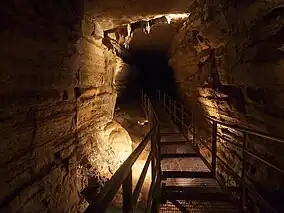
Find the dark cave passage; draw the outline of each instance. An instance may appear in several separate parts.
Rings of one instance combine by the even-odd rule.
[[[134,60],[140,72],[139,72],[137,80],[137,85],[148,93],[150,94],[160,89],[172,95],[176,94],[175,93],[175,84],[173,71],[168,65],[168,57],[162,52],[147,52],[141,51],[143,52],[138,52],[134,53]]]
[[[137,50],[130,52],[128,59],[125,59],[125,62],[129,64],[132,70],[135,68],[135,71],[131,71],[128,77],[128,82],[127,86],[122,93],[119,99],[122,101],[134,100],[139,97],[141,90],[145,91],[145,92],[151,96],[155,95],[156,91],[160,89],[160,90],[164,91],[174,97],[176,93],[176,88],[173,70],[168,64],[168,57],[166,52],[160,51],[151,51],[143,50],[141,51]]]
[[[157,23],[151,26],[151,31],[147,33],[140,29],[136,29],[133,33],[133,36],[129,43],[129,49],[124,52],[123,62],[129,65],[129,69],[127,73],[120,75],[126,76],[123,90],[118,101],[123,100],[126,102],[134,98],[139,97],[140,91],[143,90],[150,96],[154,94],[159,88],[174,97],[175,97],[175,89],[176,87],[173,69],[168,65],[169,57],[169,53],[174,36],[176,34],[178,27],[162,22],[161,23]]]

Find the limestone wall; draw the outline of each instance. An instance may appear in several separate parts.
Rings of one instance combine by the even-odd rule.
[[[175,72],[175,78],[178,83],[181,96],[185,102],[197,110],[198,132],[199,136],[209,144],[210,138],[210,132],[203,130],[212,127],[204,119],[205,114],[212,116],[227,122],[245,126],[258,130],[283,137],[284,111],[282,95],[284,91],[283,66],[284,55],[283,48],[284,16],[283,1],[278,0],[270,1],[223,1],[197,1],[190,6],[192,12],[190,18],[175,37],[172,46],[170,64]],[[249,158],[247,175],[264,191],[281,195],[283,189],[282,176],[264,164]],[[257,137],[249,136],[249,149],[255,153],[283,168],[283,154],[284,147],[274,142],[261,140]],[[232,165],[232,168],[239,172],[241,167],[240,160],[241,150],[220,140],[218,150],[220,156]],[[219,128],[219,134],[237,144],[236,139],[243,140],[243,135],[231,129]],[[228,175],[225,179],[230,182]]]
[[[0,100],[0,212],[34,212],[63,212],[81,212],[85,209],[87,204],[80,193],[87,187],[100,187],[103,182],[98,182],[108,179],[121,162],[131,151],[131,140],[127,132],[118,124],[112,121],[116,95],[113,90],[113,80],[116,63],[116,58],[101,42],[101,32],[95,25],[94,20],[85,15],[83,1],[74,0],[67,3],[60,1],[7,1],[1,2],[0,13],[0,78],[1,83]],[[123,143],[123,153],[118,152],[116,148],[119,143]]]

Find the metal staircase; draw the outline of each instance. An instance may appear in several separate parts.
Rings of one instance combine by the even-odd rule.
[[[233,213],[237,212],[235,207],[230,202],[229,196],[225,193],[223,191],[216,179],[214,174],[204,162],[202,158],[193,143],[193,137],[190,138],[184,134],[176,124],[171,120],[170,115],[174,115],[176,109],[175,109],[167,114],[165,109],[167,105],[160,105],[155,106],[159,121],[160,133],[160,145],[161,167],[162,183],[160,205],[159,212],[164,213],[173,212],[189,212],[202,213],[208,212]]]
[[[252,159],[269,167],[284,178],[284,168],[270,162],[249,150],[247,138],[250,136],[256,136],[272,143],[284,144],[284,139],[261,132],[236,125],[226,123],[215,118],[205,116],[208,123],[212,125],[211,131],[211,145],[206,144],[202,141],[197,139],[196,132],[196,120],[195,112],[187,110],[185,106],[175,101],[167,94],[158,91],[155,99],[157,104],[155,112],[159,112],[161,141],[161,159],[163,186],[162,190],[164,201],[159,212],[236,212],[259,213],[275,213],[283,211],[284,205],[273,203],[265,194],[261,193],[248,176],[247,162]],[[241,152],[241,171],[235,172],[231,166],[218,155],[217,148],[219,139],[238,148]],[[237,145],[231,141],[219,134],[218,129],[219,127],[231,128],[232,130],[241,132],[243,136],[241,141],[237,142],[242,145]],[[228,186],[217,170],[217,162],[219,167],[221,167],[232,177],[235,183],[233,186]],[[200,145],[212,154],[209,159],[201,154],[199,148]],[[172,144],[170,149],[168,144]],[[171,159],[173,160],[170,165]]]
[[[246,164],[248,157],[252,157],[284,175],[284,170],[273,164],[272,164],[253,153],[247,148],[247,139],[248,135],[252,135],[279,143],[284,143],[283,139],[271,136],[264,133],[225,123],[214,118],[207,117],[208,122],[212,124],[210,146],[196,139],[196,122],[194,114],[187,111],[186,107],[172,99],[168,95],[158,92],[156,97],[151,101],[147,95],[142,92],[142,106],[149,121],[149,132],[137,147],[101,190],[99,194],[94,193],[88,198],[90,205],[85,213],[102,213],[106,211],[112,200],[122,186],[123,201],[122,208],[123,213],[130,213],[135,211],[148,168],[151,166],[151,174],[152,180],[145,209],[146,213],[170,212],[193,213],[243,213],[274,213],[281,212],[274,208],[258,191],[248,178]],[[242,132],[244,136],[242,143],[239,147],[242,151],[242,166],[241,171],[237,173],[219,156],[217,151],[218,139],[220,138],[228,143],[233,143],[218,134],[218,126],[224,126]],[[132,187],[132,166],[149,143],[152,147],[136,186]],[[235,186],[228,186],[223,180],[217,170],[217,166],[221,166],[234,178]],[[211,158],[201,155],[199,147],[200,144],[207,149],[211,154]]]

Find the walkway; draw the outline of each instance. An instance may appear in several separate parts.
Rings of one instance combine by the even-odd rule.
[[[161,145],[160,151],[161,155],[162,183],[162,201],[159,212],[164,213],[179,212],[188,213],[186,212],[203,213],[207,212],[214,213],[233,213],[237,212],[230,202],[226,194],[222,191],[220,186],[213,176],[212,173],[202,160],[199,155],[192,146],[191,140],[186,138],[179,130],[175,124],[171,121],[169,117],[161,108],[155,111],[160,113],[157,115],[160,122]]]
[[[153,106],[148,96],[142,93],[142,105],[149,122],[151,128],[141,142],[106,183],[98,194],[96,189],[91,192],[89,198],[90,204],[84,213],[105,213],[120,188],[122,188],[122,209],[123,213],[131,213],[137,209],[139,202],[139,197],[149,168],[151,165],[151,183],[145,208],[145,213],[169,212],[194,213],[224,213],[253,212],[278,213],[282,212],[283,208],[276,209],[257,189],[247,176],[247,161],[253,159],[266,165],[278,172],[284,175],[284,170],[264,159],[260,156],[248,149],[248,135],[260,137],[264,140],[269,140],[275,143],[284,144],[284,139],[271,135],[232,124],[229,124],[211,117],[206,116],[207,121],[212,124],[211,131],[210,145],[196,138],[196,117],[194,112],[187,111],[184,105],[177,103],[164,93],[162,98],[159,92],[157,98],[159,105]],[[238,173],[232,169],[232,166],[225,161],[218,155],[217,148],[220,145],[218,141],[219,138],[230,144],[234,143],[217,133],[220,127],[231,128],[243,134],[243,138],[237,142],[243,145],[236,146],[242,150],[242,168]],[[135,187],[133,186],[132,175],[132,168],[134,164],[146,147],[152,147]],[[218,172],[218,166],[222,166],[225,170],[234,180],[234,184],[226,184]],[[210,151],[211,157],[208,159],[202,156],[196,144],[200,145]],[[192,136],[189,136],[188,130],[192,132]],[[231,199],[235,205],[232,205]],[[282,204],[276,206],[282,207]],[[174,119],[175,123],[170,118]]]

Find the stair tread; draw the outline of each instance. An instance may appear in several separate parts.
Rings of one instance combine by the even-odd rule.
[[[163,134],[169,134],[173,133],[182,134],[179,129],[175,127],[176,128],[168,127],[160,127],[160,133]]]
[[[230,204],[226,202],[216,201],[194,201],[178,200],[179,205],[183,206],[179,208],[172,203],[173,202],[167,201],[164,205],[163,203],[160,207],[159,213],[176,213],[181,212],[185,213],[189,212],[196,213],[237,213],[236,209]]]
[[[187,154],[196,153],[192,146],[191,147],[190,143],[178,144],[173,144],[175,143],[168,144],[166,143],[161,145],[161,154]]]
[[[162,178],[165,184],[162,191],[165,204],[161,204],[159,212],[172,212],[174,213],[179,212],[188,213],[186,212],[199,213],[238,213],[235,209],[228,201],[228,196],[224,193],[210,170],[198,155],[192,146],[191,142],[192,138],[184,136],[176,124],[172,121],[170,116],[165,112],[163,108],[158,106],[157,114],[159,118],[160,122],[161,143],[160,146]]]
[[[162,177],[165,178],[212,178],[213,176],[212,172],[203,172],[187,171],[163,171],[162,173]]]
[[[196,157],[184,157],[182,158],[165,158],[161,159],[161,167],[162,171],[185,171],[204,172],[210,172],[209,168],[207,167],[201,159],[202,158]]]
[[[165,180],[165,186],[170,186],[187,187],[216,187],[220,188],[220,187],[217,181],[213,178],[169,178]]]
[[[177,198],[175,197],[184,198],[199,199],[222,200],[226,200],[228,199],[226,194],[224,194],[221,188],[216,180],[212,178],[169,178],[165,181],[165,185],[164,192],[166,197],[170,197]]]
[[[161,142],[164,143],[174,141],[186,141],[184,142],[188,141],[183,134],[167,134],[165,135],[161,135]]]
[[[165,188],[165,191],[169,193],[174,193],[178,192],[178,193],[195,194],[210,194],[214,193],[221,194],[219,193],[224,194],[220,187],[193,187],[189,186],[185,187],[173,186],[169,186]]]
[[[203,190],[205,191],[182,191],[184,192],[176,191],[164,191],[163,194],[164,199],[171,200],[194,200],[213,201],[222,201],[227,202],[229,201],[229,197],[224,193],[216,191],[208,191]]]

